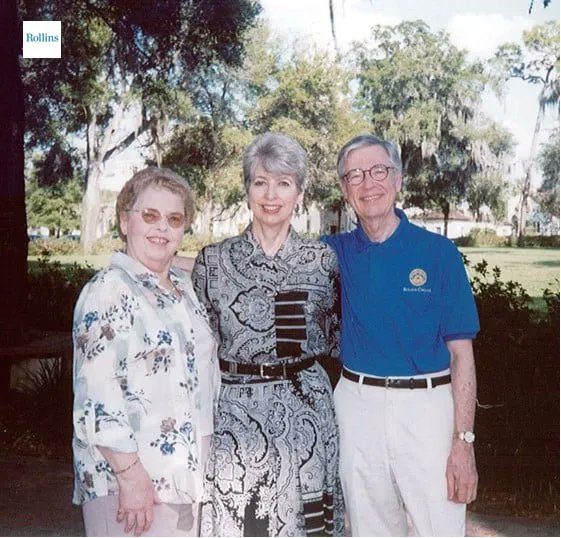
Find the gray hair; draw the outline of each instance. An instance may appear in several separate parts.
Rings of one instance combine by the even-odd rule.
[[[160,189],[165,189],[179,196],[183,202],[186,221],[185,228],[189,228],[194,220],[195,212],[195,197],[188,183],[185,179],[169,169],[150,166],[137,172],[126,182],[117,196],[116,205],[116,210],[117,230],[121,239],[126,242],[126,238],[121,231],[121,224],[122,215],[134,205],[140,194],[150,187],[154,187]]]
[[[286,174],[294,177],[299,192],[303,192],[306,186],[307,168],[308,161],[306,152],[300,144],[293,139],[283,134],[267,132],[256,137],[252,143],[246,148],[243,158],[243,166],[244,186],[247,194],[254,178],[256,169],[259,164],[270,174]]]
[[[400,155],[397,146],[391,142],[385,140],[370,134],[363,134],[353,138],[344,145],[338,153],[337,164],[337,173],[340,179],[345,173],[345,168],[348,155],[351,151],[365,147],[374,146],[381,146],[385,151],[390,159],[391,164],[395,167],[396,171],[400,174],[402,173],[402,164]]]

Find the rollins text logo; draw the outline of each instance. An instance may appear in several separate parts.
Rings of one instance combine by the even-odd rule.
[[[61,58],[61,21],[23,21],[23,58]]]

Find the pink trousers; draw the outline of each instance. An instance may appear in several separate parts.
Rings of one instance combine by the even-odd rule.
[[[154,537],[167,536],[175,536],[192,537],[197,536],[196,514],[193,513],[197,505],[187,504],[175,504],[163,503],[154,507],[154,520],[148,532],[142,533],[142,536]],[[97,498],[91,501],[86,502],[82,507],[86,536],[133,536],[132,532],[127,534],[124,529],[125,522],[117,523],[116,516],[119,505],[119,498],[116,494]]]
[[[163,503],[154,507],[154,520],[148,532],[142,533],[142,536],[154,537],[167,536],[174,536],[193,537],[198,536],[198,514],[199,504],[179,504]],[[97,498],[82,505],[82,509],[86,536],[133,536],[132,532],[127,534],[124,529],[125,522],[118,523],[116,517],[119,506],[119,495],[110,495]],[[211,440],[211,435],[202,437],[202,468],[206,466]]]

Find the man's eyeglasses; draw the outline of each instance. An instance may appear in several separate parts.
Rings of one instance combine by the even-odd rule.
[[[139,212],[144,222],[148,224],[153,224],[160,221],[163,217],[159,210],[152,208],[146,208],[142,209],[130,209],[126,211],[133,212]],[[165,216],[170,227],[173,228],[178,228],[182,227],[185,223],[186,219],[184,214],[177,212],[173,212],[166,215]]]
[[[381,182],[385,180],[388,176],[390,169],[394,169],[396,167],[379,164],[375,164],[369,170],[364,170],[359,168],[348,171],[343,177],[350,185],[356,186],[362,183],[366,177],[366,174],[369,173],[373,180]]]

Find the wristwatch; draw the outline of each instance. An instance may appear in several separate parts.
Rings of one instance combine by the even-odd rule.
[[[459,439],[469,444],[473,444],[475,440],[475,436],[474,432],[470,431],[461,431],[463,432],[458,432],[457,435],[458,439]]]

